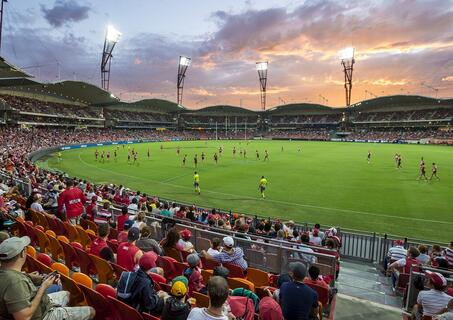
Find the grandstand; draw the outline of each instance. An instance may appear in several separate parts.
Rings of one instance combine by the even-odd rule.
[[[389,96],[359,102],[349,108],[333,108],[317,104],[288,104],[257,112],[236,106],[219,105],[193,110],[165,100],[150,99],[133,102],[123,102],[102,89],[84,82],[73,81],[45,84],[31,80],[31,76],[2,59],[0,67],[0,145],[2,149],[1,176],[4,201],[0,202],[3,228],[13,235],[30,237],[24,271],[47,274],[55,270],[60,271],[63,289],[71,293],[70,305],[89,305],[95,308],[99,319],[156,319],[146,313],[141,313],[117,300],[115,290],[124,268],[92,253],[93,243],[98,240],[99,225],[93,222],[94,217],[85,216],[76,224],[69,222],[50,202],[56,191],[66,188],[67,178],[61,173],[36,167],[32,161],[56,151],[62,146],[122,142],[228,139],[264,139],[417,143],[453,145],[453,99],[435,99],[417,96]],[[146,213],[145,223],[151,228],[149,237],[162,244],[173,228],[177,231],[190,230],[192,243],[196,252],[210,249],[216,238],[233,237],[236,246],[243,250],[248,266],[245,273],[236,264],[222,263],[231,272],[228,281],[230,288],[247,288],[262,299],[267,295],[267,286],[273,291],[279,286],[278,277],[288,272],[291,261],[319,268],[323,283],[309,283],[318,294],[320,305],[319,317],[326,319],[359,319],[361,313],[370,319],[401,319],[409,316],[420,289],[412,279],[426,277],[425,268],[439,272],[437,259],[453,249],[444,243],[436,257],[437,243],[406,238],[401,245],[405,249],[427,243],[431,262],[422,268],[417,262],[406,271],[405,267],[382,273],[382,266],[386,264],[388,250],[398,242],[395,237],[344,228],[337,230],[328,226],[318,226],[300,221],[293,222],[251,215],[236,215],[231,212],[183,203],[148,195],[106,182],[102,184],[76,179],[76,183],[90,201],[95,195],[94,207],[101,213],[107,200],[110,204],[106,209],[112,216],[109,220],[112,224],[106,243],[113,253],[118,252],[121,209],[137,202]],[[150,273],[157,288],[171,294],[171,280],[188,269],[187,258],[189,252],[176,247],[158,256],[156,263],[162,274]],[[218,263],[203,257],[202,262],[203,287],[207,283]],[[207,306],[210,298],[203,293],[195,292],[191,296],[197,298],[192,306]],[[42,194],[44,211],[31,208],[31,203],[36,202],[36,194]],[[440,270],[446,275],[450,294],[453,286],[451,263],[446,270]],[[394,287],[389,276],[398,275]],[[250,316],[258,318],[257,308]],[[47,213],[57,214],[55,219]]]

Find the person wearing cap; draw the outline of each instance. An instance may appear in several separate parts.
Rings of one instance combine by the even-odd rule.
[[[136,309],[140,312],[146,312],[155,315],[160,315],[164,304],[164,300],[167,296],[166,292],[160,291],[156,292],[154,288],[154,282],[148,274],[153,271],[156,266],[157,255],[153,252],[147,252],[140,257],[137,271],[123,272],[119,280],[117,288],[117,298],[121,301]],[[130,229],[134,230],[135,228]]]
[[[33,198],[33,202],[30,207],[31,210],[42,213],[45,212],[43,207],[41,203],[42,201],[42,196],[40,193],[36,193]]]
[[[223,249],[220,253],[212,255],[208,254],[204,249],[201,253],[201,255],[208,259],[214,260],[220,263],[230,263],[234,265],[239,266],[242,270],[246,271],[248,267],[247,261],[244,258],[244,254],[242,249],[234,246],[234,241],[232,237],[228,236],[223,238]]]
[[[136,246],[136,242],[139,238],[140,232],[138,228],[131,228],[128,232],[128,241],[119,244],[117,251],[117,264],[129,271],[133,271],[138,263],[143,254],[142,250],[141,250]]]
[[[218,276],[214,276],[209,279],[207,286],[207,294],[209,297],[209,304],[208,308],[193,308],[190,313],[187,319],[190,320],[226,320],[235,319],[234,315],[230,313],[226,304],[229,294],[229,287],[227,281],[223,278]]]
[[[0,314],[2,318],[9,319],[17,319],[46,320],[57,319],[80,320],[92,319],[95,315],[95,310],[91,307],[66,307],[69,302],[70,293],[66,291],[61,291],[49,294],[45,293],[48,288],[59,281],[59,276],[51,274],[44,280],[39,288],[35,286],[29,277],[21,272],[23,266],[26,260],[26,248],[30,243],[30,238],[26,236],[21,238],[15,237],[7,239],[0,244]]]
[[[80,216],[84,211],[84,205],[86,201],[85,195],[79,188],[75,187],[73,180],[68,180],[66,183],[66,189],[60,195],[58,199],[58,211],[63,213],[63,207],[64,205],[66,217],[72,224],[76,224]]]
[[[407,257],[407,251],[404,247],[404,240],[395,240],[394,242],[394,246],[389,249],[386,256],[385,255],[383,265],[384,271],[387,271],[389,264],[390,264],[396,261]]]
[[[187,256],[186,260],[190,268],[186,268],[183,275],[189,280],[188,288],[190,296],[194,291],[204,293],[205,289],[203,282],[203,278],[201,274],[201,270],[199,266],[200,264],[200,258],[197,253],[193,253]]]
[[[178,277],[173,280],[170,292],[170,296],[165,301],[165,302],[160,320],[186,320],[190,312],[191,307],[189,303],[186,302],[186,295],[188,291],[187,283],[187,279],[184,277]],[[182,280],[181,278],[185,279],[186,281]]]
[[[192,252],[194,251],[194,247],[190,240],[190,239],[192,236],[191,230],[185,229],[179,232],[181,237],[178,243],[182,248],[182,250],[188,252]]]
[[[425,276],[429,280],[428,285],[429,290],[424,290],[419,292],[417,299],[417,303],[413,309],[413,315],[417,317],[420,316],[434,316],[434,315],[446,312],[446,308],[452,297],[448,295],[445,291],[447,287],[447,281],[443,275],[436,272],[426,271]]]
[[[279,294],[279,299],[283,314],[285,319],[290,319],[307,320],[318,314],[319,310],[318,303],[318,296],[316,291],[303,283],[305,277],[307,272],[305,265],[300,262],[293,262],[289,264],[290,275],[293,280],[282,284]]]

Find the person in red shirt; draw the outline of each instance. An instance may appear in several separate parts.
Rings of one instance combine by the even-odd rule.
[[[65,207],[65,211],[66,217],[71,223],[76,224],[79,217],[84,211],[84,204],[86,201],[85,195],[83,193],[79,188],[75,187],[73,180],[68,180],[66,183],[66,190],[61,193],[58,199],[58,211],[61,212],[63,211],[63,206]]]
[[[117,251],[117,264],[129,271],[134,271],[140,259],[143,255],[143,253],[135,244],[139,238],[140,234],[140,230],[134,227],[129,230],[128,235],[128,242],[124,242],[119,245]]]
[[[134,223],[134,221],[130,220],[126,220],[123,225],[123,231],[119,232],[117,238],[117,240],[119,244],[125,242],[127,242],[129,228],[130,229]]]
[[[125,206],[123,206],[121,212],[122,210],[122,214],[117,220],[117,227],[118,231],[123,231],[124,227],[124,223],[127,219],[128,221],[128,208]]]
[[[324,280],[320,274],[320,270],[319,268],[315,266],[311,266],[308,271],[309,277],[305,277],[304,281],[302,281],[306,284],[312,284],[323,287],[324,288],[330,290],[329,284],[324,281]]]
[[[108,246],[107,241],[109,233],[109,226],[107,223],[103,223],[98,226],[98,237],[93,241],[92,241],[90,249],[90,253],[97,256],[100,256],[100,252],[104,247]]]
[[[95,194],[91,199],[91,203],[87,206],[86,211],[87,219],[91,221],[94,221],[94,218],[95,214],[93,210],[95,207],[96,209],[97,201],[98,198]]]

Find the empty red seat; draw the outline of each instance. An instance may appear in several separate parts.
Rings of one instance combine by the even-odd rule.
[[[240,267],[230,263],[225,263],[222,265],[230,271],[229,276],[231,278],[245,278],[245,276],[244,271]]]
[[[115,263],[111,262],[110,263],[110,264],[112,267],[114,273],[117,279],[120,279],[121,275],[123,272],[127,272],[128,270],[121,266]]]
[[[114,316],[111,311],[111,310],[108,306],[109,302],[106,297],[94,290],[83,285],[79,285],[79,287],[82,291],[88,304],[94,308],[96,312],[95,320],[102,320],[104,319],[109,320],[113,320]]]
[[[69,244],[63,241],[59,240],[58,240],[63,250],[65,264],[69,269],[73,269],[74,267],[79,266],[77,253],[76,253],[74,247]]]
[[[109,296],[107,298],[113,310],[115,311],[117,320],[121,320],[125,319],[130,320],[143,320],[143,318],[139,312],[135,309],[120,301],[113,297]]]
[[[74,249],[78,257],[78,262],[82,273],[84,273],[88,275],[95,275],[97,274],[97,270],[88,253],[83,250],[76,247],[74,247]]]
[[[170,280],[179,275],[175,272],[174,260],[168,257],[162,256],[158,256],[156,263],[156,264],[164,270],[164,275],[166,279]]]
[[[44,264],[49,267],[52,265],[52,260],[50,256],[44,253],[40,253],[38,254],[36,259],[40,262]]]
[[[116,291],[112,286],[105,284],[97,284],[95,290],[106,298],[109,296],[116,297]]]

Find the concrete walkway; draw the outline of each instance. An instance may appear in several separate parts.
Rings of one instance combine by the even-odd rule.
[[[402,320],[402,310],[398,308],[387,306],[380,304],[348,296],[342,294],[338,294],[337,299],[336,310],[334,319],[337,320],[352,320],[350,319],[359,320],[363,319],[366,320]]]

